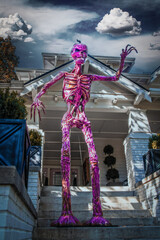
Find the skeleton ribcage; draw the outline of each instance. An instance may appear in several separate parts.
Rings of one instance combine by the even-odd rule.
[[[68,73],[64,80],[63,91],[63,97],[66,102],[70,102],[74,104],[78,101],[85,103],[88,102],[90,95],[91,80],[88,75],[83,75],[78,78],[77,75],[75,78],[73,73],[69,74]]]

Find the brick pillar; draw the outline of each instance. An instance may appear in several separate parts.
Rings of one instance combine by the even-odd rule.
[[[148,150],[148,138],[150,137],[151,133],[151,132],[147,116],[146,115],[145,111],[141,110],[133,109],[129,111],[129,115],[128,124],[129,133],[125,140],[124,141],[124,147],[126,159],[127,170],[128,180],[128,184],[131,189],[135,189],[135,183],[142,180],[145,176],[144,173],[143,156]]]

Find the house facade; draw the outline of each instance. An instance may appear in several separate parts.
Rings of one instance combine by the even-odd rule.
[[[101,186],[112,185],[112,181],[106,179],[107,166],[103,163],[105,156],[103,150],[106,145],[111,145],[114,149],[113,155],[116,159],[116,163],[114,166],[119,172],[119,179],[116,179],[114,185],[120,185],[127,184],[134,189],[135,183],[143,179],[145,175],[144,173],[143,156],[148,150],[148,139],[152,133],[156,133],[160,132],[160,68],[156,69],[152,74],[135,74],[129,73],[136,59],[132,58],[127,58],[125,62],[124,70],[118,82],[94,82],[91,89],[90,100],[86,106],[86,114],[91,123],[92,130],[97,153],[99,158],[100,178],[100,182]],[[39,92],[43,85],[49,81],[61,71],[71,71],[75,65],[69,54],[54,54],[42,53],[43,59],[44,69],[39,70],[35,69],[28,69],[16,68],[16,72],[18,77],[18,81],[14,81],[1,87],[9,87],[14,90],[18,91],[26,100],[26,104],[28,111],[28,117],[27,121],[29,129],[37,129],[44,133],[43,164],[43,173],[47,179],[47,185],[61,185],[61,169],[60,165],[61,149],[61,120],[67,108],[62,96],[62,89],[63,79],[52,86],[48,90],[41,98],[46,108],[46,114],[41,114],[42,118],[40,122],[37,112],[35,122],[30,117],[30,107],[35,96]],[[82,186],[86,184],[85,173],[88,169],[86,165],[88,158],[88,150],[82,132],[78,129],[72,128],[70,137],[71,141],[71,185]],[[89,55],[83,67],[83,74],[114,75],[120,63],[120,57],[113,57],[93,56]]]

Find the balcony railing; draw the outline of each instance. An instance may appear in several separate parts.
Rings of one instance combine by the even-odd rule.
[[[26,124],[26,120],[16,119],[0,119],[0,165],[7,166],[15,166],[19,174],[24,181],[26,188],[27,186],[28,180],[29,164],[30,146],[30,142],[27,128]]]

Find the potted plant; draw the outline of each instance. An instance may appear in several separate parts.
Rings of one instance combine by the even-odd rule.
[[[148,148],[151,149],[160,149],[160,134],[152,134],[152,137],[149,138]]]
[[[107,180],[108,180],[112,179],[114,184],[115,180],[115,179],[119,178],[119,173],[117,169],[113,168],[113,164],[114,166],[116,162],[116,158],[112,155],[114,151],[113,147],[110,145],[108,145],[104,147],[104,150],[103,150],[105,154],[108,154],[108,156],[106,156],[104,160],[104,164],[108,166],[109,167],[110,167],[107,171],[106,176]]]
[[[31,142],[30,157],[30,166],[39,166],[40,168],[41,164],[41,150],[42,140],[42,136],[40,132],[35,129],[31,129],[29,132],[30,142]]]

